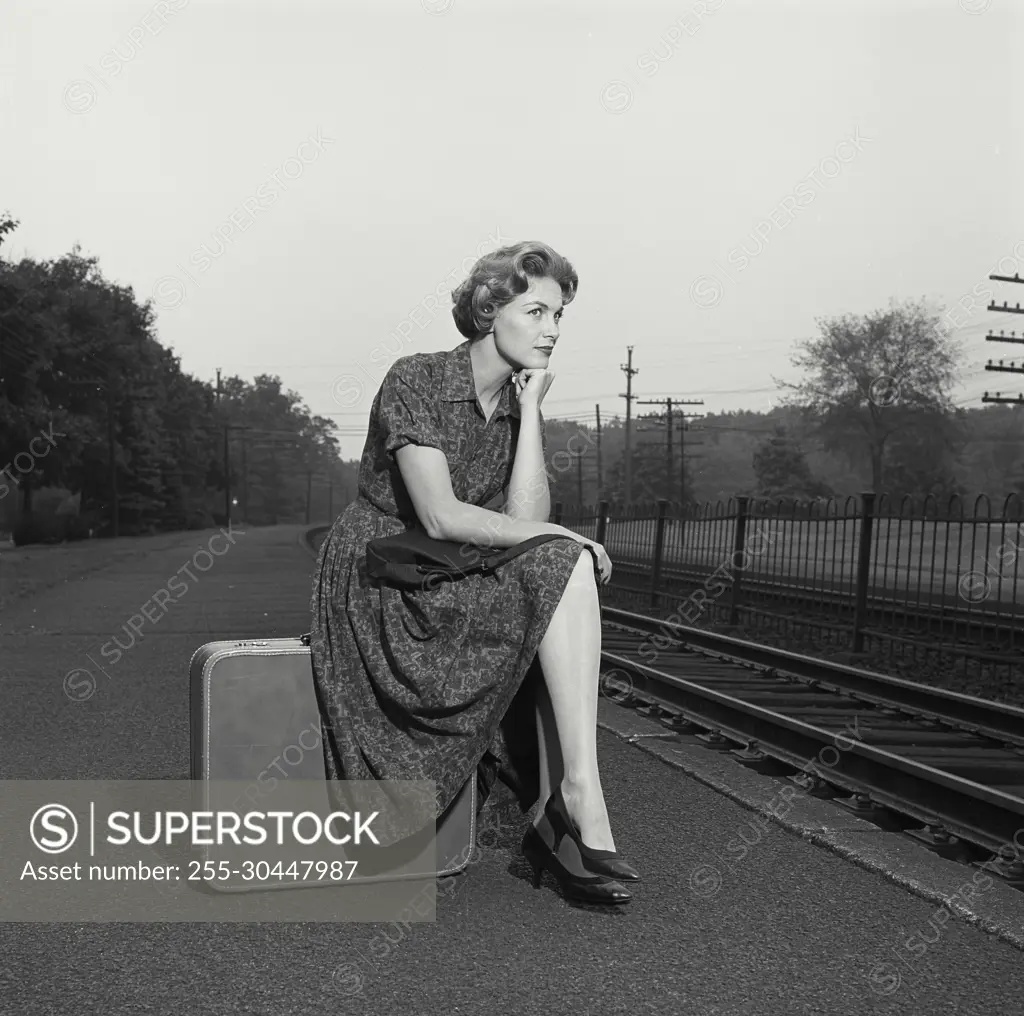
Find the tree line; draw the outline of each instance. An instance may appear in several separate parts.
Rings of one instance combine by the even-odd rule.
[[[95,258],[83,257],[78,247],[52,261],[0,259],[0,526],[13,530],[16,542],[144,533],[224,524],[229,514],[256,524],[326,517],[328,495],[340,505],[354,482],[351,467],[340,462],[330,419],[310,415],[297,394],[283,390],[279,378],[264,374],[249,382],[230,376],[217,387],[182,372],[179,359],[156,339],[154,307],[136,299],[131,289],[106,281]],[[0,246],[19,225],[8,214],[0,217]]]

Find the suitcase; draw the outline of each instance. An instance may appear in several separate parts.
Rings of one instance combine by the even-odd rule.
[[[324,806],[327,802],[327,778],[324,764],[320,714],[315,692],[308,635],[298,638],[279,638],[262,640],[218,641],[202,645],[193,655],[190,666],[190,707],[191,781],[203,791],[199,810],[209,809],[208,781],[244,781],[250,786],[258,782],[261,774],[304,781],[321,781]],[[477,779],[472,776],[436,825],[436,860],[397,876],[353,875],[349,883],[449,876],[463,871],[473,856],[476,835]],[[236,891],[282,887],[261,883],[226,880],[209,883],[218,890]],[[202,863],[213,855],[208,847],[201,850]]]

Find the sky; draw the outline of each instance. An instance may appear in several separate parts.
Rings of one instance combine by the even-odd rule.
[[[4,255],[54,259],[79,244],[110,280],[155,303],[158,337],[194,376],[277,374],[313,413],[334,418],[343,458],[359,457],[374,393],[396,357],[458,345],[448,294],[480,255],[508,242],[542,239],[572,261],[580,276],[579,294],[564,315],[544,416],[588,421],[625,413],[627,346],[633,346],[634,392],[640,399],[704,399],[693,411],[768,410],[782,395],[774,379],[800,377],[789,361],[797,341],[817,335],[819,318],[884,309],[892,299],[928,299],[952,312],[947,321],[965,350],[958,403],[979,406],[983,390],[1021,391],[1013,375],[985,373],[988,358],[1012,359],[1014,347],[984,341],[989,330],[1021,328],[1016,317],[985,311],[989,296],[1015,304],[1024,289],[987,278],[1024,270],[1019,115],[1015,111],[1024,7],[1009,0],[789,0],[683,0],[677,3],[459,0],[64,2],[5,0],[0,41],[0,208],[21,222]]]

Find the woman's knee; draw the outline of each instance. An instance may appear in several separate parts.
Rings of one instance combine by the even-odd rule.
[[[567,584],[566,591],[570,589],[578,593],[583,592],[596,591],[596,581],[593,557],[588,550],[583,549],[574,567]]]

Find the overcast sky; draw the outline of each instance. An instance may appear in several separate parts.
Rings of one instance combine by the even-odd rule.
[[[0,48],[1,208],[22,221],[6,256],[58,257],[78,242],[109,278],[158,303],[158,336],[195,376],[276,374],[316,412],[336,418],[344,457],[359,456],[372,397],[394,357],[458,344],[447,295],[480,252],[511,241],[541,238],[571,259],[580,274],[580,294],[565,315],[544,415],[583,418],[624,412],[626,346],[633,345],[639,397],[704,398],[706,411],[766,408],[779,397],[771,376],[795,376],[788,359],[795,340],[816,334],[816,317],[885,308],[890,298],[930,298],[951,308],[995,268],[1022,270],[1019,80],[1024,6],[1005,0],[861,0],[501,3],[494,0],[324,0],[47,3],[5,0]],[[968,349],[962,403],[979,404],[982,390],[1021,387],[981,369],[988,357],[1012,358],[1013,347],[984,342],[987,329],[1019,327],[1020,319],[985,311],[982,298],[952,319]],[[996,300],[1020,301],[1022,286],[991,284]]]

